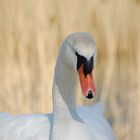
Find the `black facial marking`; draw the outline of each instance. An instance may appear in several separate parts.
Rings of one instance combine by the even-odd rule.
[[[93,68],[93,56],[89,59],[91,60],[88,60],[84,57],[80,55],[76,52],[77,60],[77,71],[79,69],[82,64],[83,64],[83,69],[85,77],[86,77],[87,74],[90,74],[90,76]]]

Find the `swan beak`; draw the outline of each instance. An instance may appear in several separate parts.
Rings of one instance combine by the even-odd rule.
[[[87,74],[86,77],[84,73],[84,68],[83,64],[79,67],[78,71],[79,77],[81,88],[83,94],[86,98],[91,99],[95,96],[96,92],[94,81],[93,76],[93,72]],[[93,69],[91,70],[93,71]]]

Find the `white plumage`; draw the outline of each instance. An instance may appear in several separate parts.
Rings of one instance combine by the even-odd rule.
[[[42,115],[37,114],[27,115],[18,115],[16,116],[5,113],[1,113],[0,118],[0,140],[49,140],[50,130],[50,124],[52,120],[52,114]],[[97,140],[114,140],[113,132],[112,131],[109,125],[103,116],[104,111],[104,107],[102,104],[98,103],[99,104],[95,104],[94,107],[78,107],[77,111],[82,120],[84,121],[86,126],[92,134],[94,139]],[[80,140],[80,135],[79,138]]]
[[[0,140],[78,140],[76,139],[83,140],[113,140],[115,139],[111,128],[108,123],[105,119],[103,115],[105,108],[100,102],[91,107],[78,107],[76,110],[75,97],[75,88],[77,76],[76,69],[77,59],[74,50],[83,56],[88,59],[93,55],[95,60],[96,51],[95,47],[95,43],[90,34],[86,33],[74,33],[66,38],[63,43],[57,61],[55,72],[53,87],[53,113],[48,114],[44,115],[39,114],[25,115],[11,115],[7,113],[0,113]]]

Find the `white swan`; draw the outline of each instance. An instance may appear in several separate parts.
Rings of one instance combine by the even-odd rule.
[[[76,82],[78,78],[77,76],[79,72],[79,77],[83,94],[85,96],[90,99],[95,95],[95,88],[93,80],[92,71],[94,67],[95,61],[96,52],[95,43],[92,37],[89,33],[75,33],[68,36],[64,41],[60,50],[57,61],[55,69],[55,73],[53,85],[53,113],[45,115],[35,115],[37,114],[29,115],[19,115],[15,116],[5,113],[0,113],[0,140],[79,140],[114,140],[114,136],[111,128],[105,119],[103,115],[104,111],[104,107],[101,103],[96,104],[92,107],[78,107],[76,110],[75,95],[75,88]]]

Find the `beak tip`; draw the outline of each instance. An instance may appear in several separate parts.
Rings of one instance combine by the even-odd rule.
[[[95,92],[94,94],[91,90],[89,90],[87,95],[86,98],[91,99],[95,96]]]

